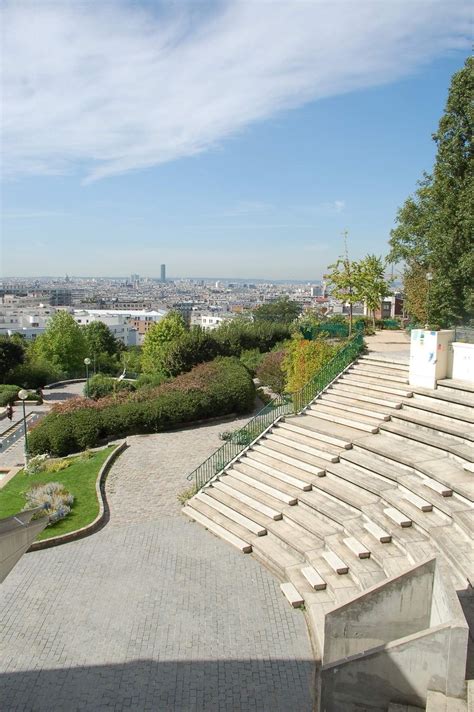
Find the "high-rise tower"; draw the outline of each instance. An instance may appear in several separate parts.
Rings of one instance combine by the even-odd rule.
[[[167,265],[163,264],[161,266],[161,276],[160,281],[162,282],[166,282],[166,266]]]

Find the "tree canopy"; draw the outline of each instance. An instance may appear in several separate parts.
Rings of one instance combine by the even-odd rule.
[[[414,195],[409,197],[397,214],[397,227],[391,232],[391,246],[390,261],[395,262],[404,261],[409,279],[404,282],[408,304],[418,301],[410,289],[423,287],[426,306],[427,319],[443,326],[459,323],[472,316],[474,285],[474,173],[472,141],[474,84],[474,59],[469,57],[460,71],[453,75],[445,110],[433,139],[438,147],[432,175],[425,175]],[[426,280],[420,279],[423,271],[432,273],[431,289]]]
[[[259,306],[254,310],[253,315],[255,322],[268,322],[284,324],[288,324],[292,322],[301,314],[302,308],[297,302],[291,300],[286,296],[275,301],[266,303]]]
[[[17,341],[19,340],[14,340],[7,336],[8,337],[0,337],[0,382],[4,383],[8,373],[14,368],[24,362],[25,356],[25,350],[22,344]]]
[[[382,257],[369,254],[364,258],[355,264],[355,276],[356,290],[358,295],[365,303],[368,311],[372,313],[373,325],[375,329],[375,311],[380,308],[381,300],[390,294],[389,282],[385,277],[385,263]]]
[[[89,356],[102,354],[115,355],[122,349],[122,345],[115,337],[107,325],[100,321],[95,321],[83,327],[83,331]]]
[[[86,339],[81,328],[67,311],[61,310],[53,315],[45,332],[36,339],[31,350],[33,358],[36,362],[50,364],[68,375],[76,375],[84,370],[84,359],[87,353]]]
[[[176,312],[170,312],[158,322],[152,325],[145,337],[142,352],[142,368],[145,373],[165,372],[165,358],[172,345],[183,336],[186,332],[185,322],[180,314]]]

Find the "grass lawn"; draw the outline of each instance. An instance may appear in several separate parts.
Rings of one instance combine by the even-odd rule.
[[[95,453],[90,459],[84,460],[77,458],[72,458],[72,463],[67,469],[54,473],[43,472],[36,475],[28,475],[22,470],[7,483],[0,491],[0,519],[15,514],[23,509],[26,503],[25,494],[32,486],[49,482],[61,482],[74,497],[74,503],[70,512],[67,517],[48,527],[38,536],[37,540],[46,539],[74,531],[92,522],[99,512],[99,503],[96,496],[95,485],[98,473],[103,463],[116,446],[111,446]]]

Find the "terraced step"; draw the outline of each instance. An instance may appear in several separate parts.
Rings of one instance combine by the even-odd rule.
[[[302,414],[283,422],[287,424],[295,425],[306,432],[313,434],[317,438],[341,447],[345,450],[353,446],[351,444],[353,435],[359,433],[355,429],[334,425],[333,427],[325,421],[316,421],[311,416],[307,415],[308,409]]]
[[[270,496],[279,501],[292,506],[297,505],[297,496],[288,493],[288,487],[282,483],[278,489],[269,484],[264,474],[253,470],[252,474],[248,474],[250,469],[239,463],[234,465],[231,471],[233,478],[242,482]]]
[[[349,519],[360,518],[360,511],[344,502],[332,496],[325,492],[313,490],[312,492],[302,493],[299,498],[299,506],[306,507],[319,513],[336,524],[340,526],[344,527]]]
[[[261,501],[262,497],[254,489],[247,486],[237,480],[233,480],[228,474],[222,479],[225,481],[214,481],[212,487],[225,493],[254,510],[274,520],[281,520],[283,515],[281,511],[282,505],[271,497],[270,504],[268,499]],[[273,502],[276,506],[272,506]]]
[[[456,379],[442,379],[437,381],[437,387],[442,389],[458,391],[474,394],[474,384],[467,381]]]
[[[472,587],[474,584],[474,563],[472,539],[465,535],[455,524],[450,526],[433,528],[430,533],[433,540],[445,554],[451,564],[469,583]]]
[[[295,477],[262,462],[258,459],[245,457],[241,459],[241,464],[247,464],[246,461],[250,461],[251,467],[261,471],[269,475],[275,479],[298,489],[305,491],[309,491],[313,488],[311,483]]]
[[[365,377],[363,376],[350,373],[347,373],[340,377],[340,383],[357,386],[364,388],[368,391],[374,391],[399,396],[400,398],[411,397],[412,393],[411,387],[395,386],[392,382],[381,379]]]
[[[263,442],[267,442],[278,443],[287,447],[295,451],[332,462],[336,462],[338,458],[339,449],[332,445],[326,444],[321,444],[319,447],[315,445],[309,445],[300,441],[296,435],[292,440],[275,431],[267,434],[263,440]]]
[[[409,371],[408,367],[404,369],[400,366],[394,367],[393,364],[383,365],[373,362],[359,360],[352,368],[362,371],[367,371],[382,376],[382,377],[386,375],[402,378],[406,381],[408,378]]]
[[[383,495],[384,489],[396,487],[395,483],[373,474],[366,470],[363,471],[352,465],[350,461],[344,459],[339,463],[328,465],[327,472],[343,480],[379,496]]]
[[[291,456],[287,454],[275,445],[270,446],[270,443],[264,444],[264,441],[260,441],[253,451],[254,452],[276,459],[283,463],[287,464],[304,471],[315,477],[324,476],[326,462],[322,465],[316,465],[307,462],[297,456]]]
[[[358,364],[349,368],[348,372],[366,377],[403,384],[407,384],[408,382],[407,374],[404,373],[400,375],[394,371],[384,370],[376,368],[372,369],[360,364]]]
[[[227,515],[217,510],[214,505],[214,500],[204,496],[195,496],[186,504],[190,509],[204,516],[223,528],[241,540],[246,541],[251,545],[251,540],[256,534],[241,523],[236,521],[235,516],[228,517]],[[264,535],[267,534],[265,530]]]
[[[408,400],[403,403],[403,410],[412,412],[417,414],[426,413],[435,415],[440,417],[451,423],[456,422],[460,422],[460,427],[464,427],[462,423],[474,424],[474,409],[472,412],[466,408],[466,413],[460,406],[451,408],[448,402],[437,402],[436,399],[428,398],[421,398],[416,396]]]
[[[357,420],[353,418],[341,415],[338,411],[319,405],[311,406],[307,413],[309,416],[314,417],[341,425],[350,427],[356,430],[362,430],[366,432],[373,433],[377,433],[377,425],[369,419],[362,416],[357,416]]]
[[[363,524],[364,527],[369,533],[373,537],[383,544],[391,543],[392,539],[391,534],[383,529],[373,522],[370,521]]]
[[[327,588],[327,584],[319,573],[311,565],[302,569],[301,572],[308,582],[311,587],[315,590],[324,590]]]
[[[188,504],[183,509],[184,514],[201,525],[239,550],[243,553],[252,553],[252,546],[247,542],[233,534],[229,531],[195,509],[190,507]]]
[[[268,526],[275,519],[249,506],[239,499],[229,494],[221,488],[213,485],[205,487],[202,491],[210,499],[212,499],[219,503],[224,505],[229,509],[233,510],[248,519],[254,522],[258,526],[266,530]],[[272,512],[278,519],[282,519],[282,513]]]
[[[340,479],[328,473],[327,477],[319,479],[315,484],[313,492],[322,491],[334,498],[339,500],[357,510],[364,506],[369,505],[378,501],[378,497],[370,492],[348,482]]]
[[[326,434],[307,427],[302,426],[300,419],[304,416],[298,416],[295,418],[290,418],[287,420],[280,420],[274,429],[287,433],[287,437],[291,437],[295,434],[301,435],[302,437],[307,438],[311,441],[327,443],[343,449],[349,449],[352,447],[351,443],[343,439]]]
[[[420,387],[412,387],[413,394],[421,396],[426,398],[430,398],[449,403],[467,407],[468,408],[472,408],[472,397],[470,394],[456,393],[452,388],[449,392],[445,389],[438,389],[434,390]]]
[[[305,603],[303,598],[296,589],[294,585],[290,582],[286,582],[279,585],[282,592],[292,607],[296,608],[300,607]]]
[[[316,402],[312,407],[320,409],[322,407],[327,412],[338,413],[343,416],[355,421],[365,422],[376,426],[381,420],[389,420],[389,416],[372,411],[368,408],[360,408],[356,406],[356,409],[347,405],[347,403],[343,404],[335,402],[323,395]]]
[[[418,428],[410,427],[406,425],[400,425],[390,422],[380,424],[380,430],[397,436],[406,440],[413,440],[418,443],[442,450],[465,460],[474,464],[474,448],[470,445],[464,444],[447,437],[426,432]]]
[[[344,575],[348,573],[349,569],[348,565],[341,559],[338,555],[331,551],[322,552],[322,556],[333,570],[333,571],[339,575]]]
[[[298,525],[309,532],[324,540],[325,537],[335,534],[341,529],[334,521],[330,520],[322,514],[300,504],[296,507],[288,507],[284,509],[284,518]]]
[[[253,553],[255,557],[267,566],[279,576],[286,576],[286,571],[290,568],[296,566],[301,566],[304,562],[304,558],[295,551],[290,551],[282,545],[280,541],[270,533],[267,536],[254,539],[253,548]]]
[[[347,537],[343,539],[344,544],[359,558],[362,559],[370,557],[370,551],[360,542],[354,537]]]
[[[262,463],[291,476],[305,483],[311,484],[316,476],[324,476],[322,473],[323,468],[321,468],[321,474],[317,475],[292,465],[283,462],[279,458],[279,454],[273,451],[271,455],[267,455],[265,451],[259,446],[255,446],[253,449],[249,450],[241,457],[240,462],[245,463],[247,459],[249,464],[256,462]]]
[[[319,402],[341,410],[342,411],[364,415],[364,414],[368,414],[380,421],[381,420],[389,420],[390,416],[383,409],[379,406],[354,399],[348,397],[335,395],[331,391],[327,391],[320,397]]]
[[[392,358],[388,359],[381,358],[378,356],[371,354],[367,354],[362,356],[361,356],[358,362],[376,364],[386,368],[391,368],[395,370],[403,370],[407,372],[409,371],[409,366],[408,362]]]
[[[400,511],[393,507],[388,507],[384,509],[384,514],[399,526],[403,528],[412,527],[412,520]]]
[[[240,512],[222,502],[219,499],[212,496],[206,490],[197,494],[193,499],[193,504],[197,501],[202,501],[209,507],[210,507],[250,532],[255,535],[259,536],[263,536],[267,534],[267,530],[255,521],[249,518]]]
[[[464,441],[474,442],[474,429],[467,424],[463,426],[460,422],[454,423],[436,415],[432,414],[417,414],[403,409],[392,415],[392,422],[408,423],[426,430],[439,432]]]
[[[384,393],[377,394],[374,392],[370,393],[366,388],[359,386],[351,386],[348,384],[337,381],[325,392],[329,394],[334,394],[339,396],[348,397],[364,402],[393,409],[400,409],[402,404],[402,399],[397,396]]]
[[[324,547],[324,539],[317,534],[309,531],[305,528],[300,526],[293,518],[287,518],[285,512],[283,520],[276,522],[271,522],[268,526],[268,532],[285,548],[292,553],[295,552],[304,557],[308,551],[319,550]]]

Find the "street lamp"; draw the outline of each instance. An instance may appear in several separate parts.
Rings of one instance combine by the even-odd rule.
[[[24,447],[25,467],[28,466],[28,438],[27,431],[26,414],[25,401],[28,397],[28,391],[24,389],[21,389],[18,394],[18,397],[21,399],[23,408],[23,415],[24,437]]]
[[[91,359],[87,357],[84,359],[84,363],[86,368],[86,396],[89,397],[89,366],[91,363]]]

